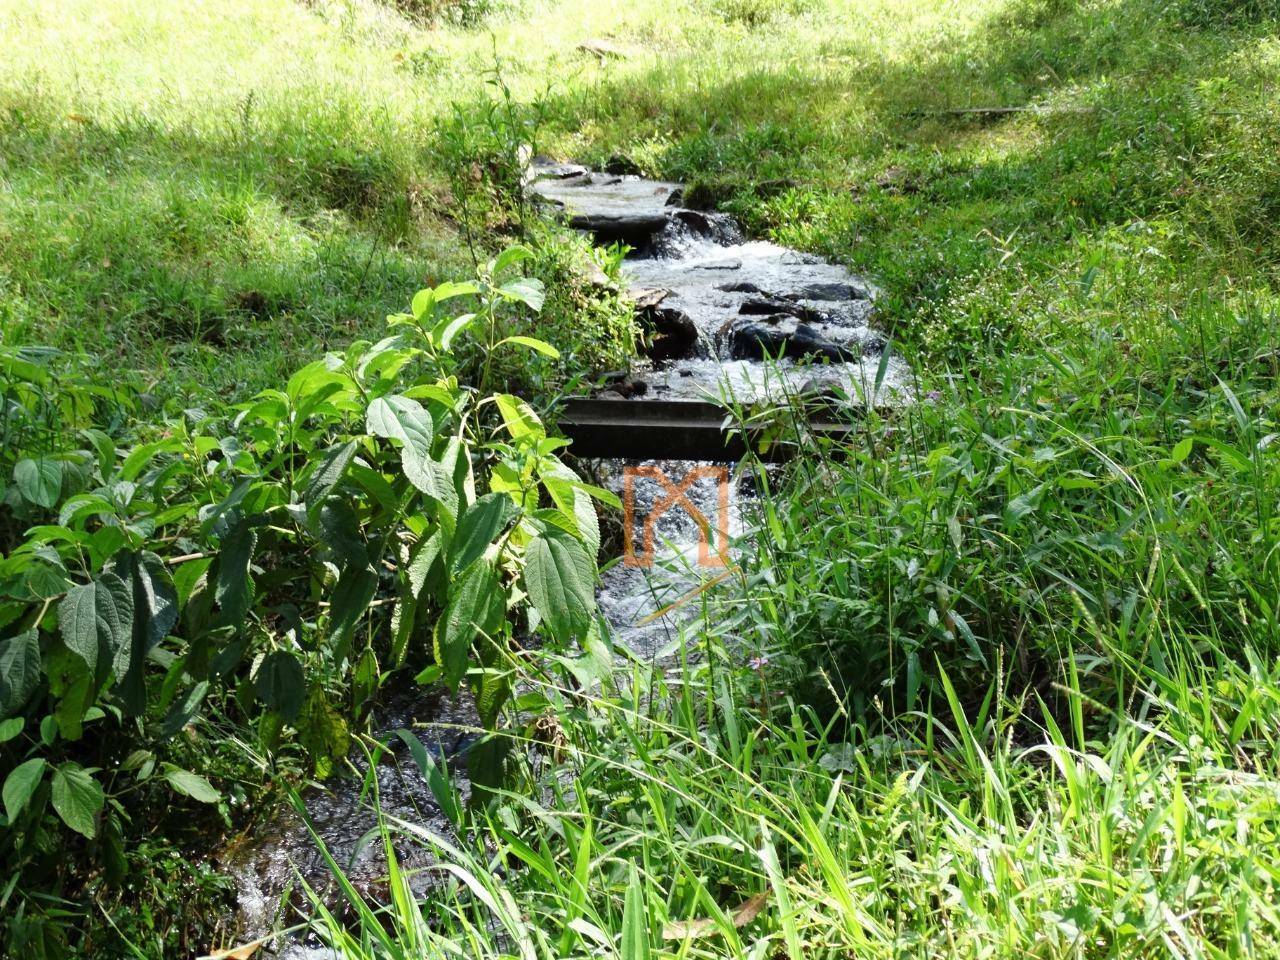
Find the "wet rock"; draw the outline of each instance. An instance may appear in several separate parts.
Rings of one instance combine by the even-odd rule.
[[[616,371],[605,376],[606,386],[594,394],[599,399],[617,399],[621,400],[634,399],[645,395],[650,391],[650,386],[646,381],[632,377],[627,371]]]
[[[669,295],[670,291],[659,288],[633,288],[628,292],[637,312],[651,309],[657,307],[659,303]]]
[[[601,243],[621,241],[635,247],[644,247],[651,237],[666,226],[674,209],[667,204],[678,188],[678,184],[647,180],[632,176],[616,176],[588,173],[578,176],[557,177],[541,175],[541,168],[535,168],[535,178],[530,188],[536,197],[561,207],[571,227],[593,233]]]
[[[730,217],[717,213],[686,209],[674,211],[673,220],[677,222],[691,235],[726,246],[741,242],[742,236],[736,222]]]
[[[560,180],[583,176],[589,173],[588,168],[577,164],[567,163],[560,163],[543,158],[535,158],[529,175],[535,180],[539,179]]]
[[[649,345],[645,352],[652,359],[661,361],[691,358],[699,355],[700,338],[697,326],[689,316],[680,310],[659,306],[646,311],[641,316],[641,322],[649,330]]]
[[[734,271],[742,269],[742,261],[739,259],[725,259],[702,264],[701,268],[705,270],[714,271]]]
[[[829,320],[828,315],[820,311],[797,302],[765,294],[763,295],[751,296],[744,300],[739,307],[739,314],[744,315],[771,316],[781,314],[794,317],[800,320],[813,323],[823,323]]]
[[[814,281],[798,286],[791,294],[797,299],[828,301],[870,300],[874,296],[871,286],[850,281]]]
[[[605,172],[617,175],[630,175],[637,176],[643,172],[635,161],[623,154],[615,154],[608,159],[604,165]]]
[[[759,360],[768,357],[823,357],[835,362],[855,362],[861,355],[860,346],[854,343],[840,343],[825,337],[812,326],[785,314],[755,320],[736,319],[727,326],[727,339],[730,352],[735,359]]]

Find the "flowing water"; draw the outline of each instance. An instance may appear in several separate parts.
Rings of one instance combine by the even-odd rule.
[[[680,184],[593,173],[577,166],[544,164],[531,167],[530,193],[558,209],[572,226],[593,232],[599,242],[624,241],[634,249],[622,267],[631,290],[655,302],[689,334],[686,353],[639,366],[644,395],[666,400],[731,396],[742,403],[819,390],[877,402],[905,393],[903,367],[892,358],[882,358],[883,340],[870,326],[876,289],[843,267],[771,243],[746,239],[730,217],[680,207]],[[604,571],[597,597],[615,644],[660,667],[679,652],[683,628],[699,610],[697,601],[679,604],[732,563],[732,546],[750,527],[752,495],[730,467],[672,461],[603,463],[602,482],[632,503],[631,563],[619,562]],[[238,887],[242,939],[264,935],[289,914],[288,896],[300,877],[319,892],[333,892],[327,866],[301,817],[287,811],[223,852],[222,861]],[[303,798],[311,825],[356,886],[376,894],[386,869],[365,784],[350,778],[309,790]],[[479,719],[467,698],[416,688],[392,697],[375,718],[378,730],[412,730],[430,753],[447,763],[461,792],[466,796],[465,753]],[[390,756],[375,769],[382,810],[449,839],[453,830],[402,742],[393,738]],[[431,853],[422,843],[406,843],[396,851],[409,870],[431,865]],[[291,940],[280,953],[292,960],[320,960],[329,954],[313,945]],[[419,893],[425,891],[430,873],[423,871]],[[692,507],[706,522],[702,526],[686,507]],[[782,358],[764,363],[761,353]]]

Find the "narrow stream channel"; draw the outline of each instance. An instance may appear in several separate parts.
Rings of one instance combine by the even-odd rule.
[[[622,269],[642,319],[653,331],[651,357],[601,396],[672,400],[732,397],[746,404],[786,394],[835,390],[876,403],[905,390],[905,368],[890,357],[876,398],[869,397],[881,364],[882,338],[870,325],[876,289],[843,267],[769,242],[745,239],[732,217],[683,208],[680,184],[596,173],[579,166],[547,163],[531,167],[530,191],[574,227],[591,232],[599,243],[623,242],[633,248]],[[618,563],[604,572],[597,596],[616,644],[657,665],[679,647],[682,623],[697,607],[653,617],[720,569],[699,563],[699,527],[687,511],[672,507],[653,523],[653,563],[648,568]],[[328,868],[300,818],[287,810],[226,852],[223,863],[237,885],[242,940],[266,935],[282,912],[281,903],[300,877],[320,892],[331,888]],[[346,780],[308,791],[304,799],[314,828],[357,886],[375,889],[386,870],[379,844],[362,842],[377,822],[358,781]],[[465,794],[465,752],[478,719],[469,701],[432,690],[416,690],[393,698],[377,715],[380,730],[414,729],[430,753],[448,760],[456,781]],[[401,745],[394,760],[376,768],[383,810],[448,838],[452,828]],[[751,512],[751,494],[734,478],[724,485],[709,471],[686,491],[692,504],[732,542],[745,534]],[[657,474],[678,486],[696,463],[649,460],[632,480],[635,544],[643,545],[643,520],[667,491]],[[405,843],[397,850],[408,871],[428,865],[431,854],[422,844]],[[624,491],[627,460],[602,464],[605,483],[621,495]],[[280,954],[295,960],[328,957],[326,952],[293,942]]]

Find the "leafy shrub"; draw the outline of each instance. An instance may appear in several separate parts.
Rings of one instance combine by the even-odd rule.
[[[63,407],[45,408],[38,388],[48,373],[17,354],[6,361],[24,380],[5,395],[13,436],[45,441],[15,461],[5,495],[11,530],[31,524],[0,563],[0,767],[4,806],[0,857],[12,873],[54,875],[57,883],[10,888],[26,915],[47,913],[45,894],[63,894],[92,861],[115,870],[142,811],[133,801],[168,791],[168,802],[219,805],[224,797],[208,778],[175,762],[182,754],[175,737],[213,704],[220,719],[252,730],[268,756],[301,749],[319,777],[337,770],[382,681],[400,666],[428,664],[419,679],[471,687],[484,724],[494,728],[510,694],[510,647],[517,624],[559,646],[592,630],[597,529],[591,497],[610,495],[583,485],[554,454],[565,442],[548,436],[529,405],[508,394],[484,396],[459,384],[453,342],[469,330],[481,333],[488,357],[511,349],[557,357],[541,339],[502,332],[500,316],[514,306],[536,311],[545,297],[541,282],[512,273],[533,254],[516,246],[485,265],[476,282],[443,284],[416,294],[411,312],[389,317],[390,335],[376,344],[362,341],[301,368],[283,385],[242,404],[229,424],[192,409],[152,438],[125,448],[96,427],[73,433],[49,425]],[[469,766],[480,788],[501,779],[505,739],[491,736],[473,749]],[[53,852],[68,841],[58,825],[79,836],[77,858]],[[446,308],[469,301],[475,309],[456,316]],[[89,404],[71,389],[64,402]]]

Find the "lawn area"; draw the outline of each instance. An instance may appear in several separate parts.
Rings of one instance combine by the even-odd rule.
[[[433,847],[448,868],[421,904],[396,866],[374,891],[337,883],[338,900],[312,893],[302,914],[339,957],[788,957],[1280,957],[1280,226],[1280,4],[1272,0],[500,0],[496,2],[0,0],[0,863],[0,953],[38,957],[189,956],[237,944],[232,893],[208,851],[222,838],[252,832],[303,784],[355,773],[347,759],[376,745],[375,708],[412,683],[470,689],[488,733],[467,762],[482,801],[465,805],[435,765],[423,770],[459,835],[452,841],[388,821],[385,840]],[[536,214],[520,192],[529,154],[686,182],[685,202],[733,213],[752,234],[848,265],[881,288],[877,321],[914,373],[917,401],[893,411],[850,411],[851,440],[818,440],[774,410],[804,454],[780,470],[743,462],[760,498],[736,566],[716,589],[699,594],[673,661],[657,666],[611,649],[591,599],[598,567],[615,560],[609,495],[577,480],[553,437],[555,400],[629,361],[637,339],[615,256]]]

